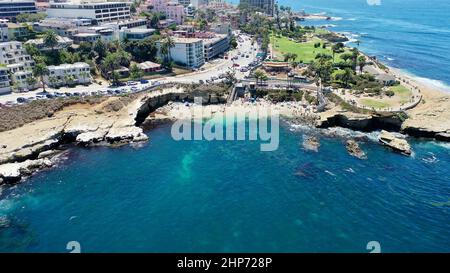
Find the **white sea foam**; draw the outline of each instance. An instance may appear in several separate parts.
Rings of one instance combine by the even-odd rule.
[[[414,76],[415,79],[420,82],[431,87],[433,87],[446,92],[450,93],[450,86],[445,83],[442,81],[434,79],[431,79],[423,77]]]
[[[431,88],[434,88],[445,92],[450,93],[450,86],[442,81],[439,80],[422,77],[415,75],[408,71],[401,69],[397,69],[397,71],[399,71],[405,75],[417,81],[418,82],[423,84]]]

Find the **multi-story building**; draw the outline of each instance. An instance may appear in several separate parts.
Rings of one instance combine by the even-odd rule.
[[[32,70],[22,70],[24,71],[19,71],[12,74],[11,75],[11,81],[13,84],[12,88],[16,91],[26,91],[37,88],[38,86],[38,82],[37,80],[33,78],[33,75]]]
[[[78,28],[92,25],[92,19],[70,18],[47,18],[39,22],[33,23],[33,29],[38,32],[43,32],[51,30],[58,34],[58,35],[66,37],[70,37],[78,33]]]
[[[147,24],[146,20],[142,19],[133,20],[120,21],[101,24],[96,26],[81,27],[77,27],[78,33],[72,36],[76,43],[85,42],[92,42],[98,39],[108,42],[116,40],[122,40],[126,39],[133,40],[141,40],[149,38],[155,31],[154,29],[147,29]]]
[[[44,77],[44,80],[46,84],[52,87],[58,87],[68,85],[83,84],[87,84],[91,83],[92,79],[90,72],[90,68],[89,64],[82,62],[78,62],[73,64],[62,64],[58,66],[48,66],[49,74]]]
[[[10,93],[11,91],[9,75],[8,70],[6,66],[0,66],[0,95],[3,94]]]
[[[0,19],[0,42],[5,42],[9,40],[8,37],[8,20],[4,19]]]
[[[210,26],[209,30],[218,34],[224,34],[228,36],[230,36],[232,35],[232,31],[231,24],[228,22],[223,22],[219,23],[214,23]]]
[[[197,9],[202,6],[208,4],[208,0],[190,0],[190,3],[193,7]]]
[[[170,19],[174,20],[177,24],[182,24],[185,18],[185,10],[184,6],[180,4],[175,0],[149,0],[149,6],[153,7],[152,11],[155,12],[160,12],[166,15],[167,18]]]
[[[230,43],[229,38],[227,35],[223,34],[219,34],[215,36],[215,37],[207,39],[203,39],[204,48],[205,60],[208,61],[217,56],[223,53],[229,49],[230,47]]]
[[[49,17],[76,18],[82,18],[95,19],[98,23],[131,19],[130,10],[130,3],[126,2],[96,2],[88,3],[83,2],[79,3],[50,3],[50,7],[46,10]]]
[[[247,4],[248,6],[262,10],[262,11],[271,16],[273,16],[274,8],[274,0],[240,0],[240,3],[243,4]]]
[[[72,38],[75,44],[79,44],[83,42],[87,42],[92,43],[99,39],[101,39],[101,34],[97,33],[77,33],[72,36]]]
[[[124,28],[120,30],[120,40],[126,40],[135,41],[144,40],[149,38],[154,34],[155,30],[156,29],[150,29],[134,28],[130,29],[126,28]]]
[[[3,65],[14,67],[14,69],[12,72],[22,71],[23,70],[30,69],[34,66],[34,62],[29,54],[28,55],[21,42],[14,41],[8,42],[0,43],[0,64],[5,64]]]
[[[62,49],[72,46],[73,42],[73,40],[69,38],[60,36],[57,36],[57,44],[53,49],[59,50]],[[25,44],[31,44],[35,45],[38,49],[43,51],[52,50],[51,48],[46,46],[43,38],[40,38],[36,39],[32,39],[25,42]]]
[[[185,66],[189,68],[198,68],[204,64],[204,48],[202,39],[194,38],[183,38],[173,37],[174,42],[175,46],[170,49],[170,54],[172,61],[178,64]],[[162,59],[166,56],[162,56],[160,48],[161,48],[161,43],[157,41],[158,53],[159,57]]]
[[[36,13],[37,11],[36,5],[35,1],[25,0],[0,0],[0,18],[7,19],[15,19],[16,16],[22,13]]]
[[[36,83],[31,84],[32,81],[28,80],[33,76],[31,71],[34,65],[34,62],[31,57],[26,51],[23,47],[22,43],[15,41],[0,43],[0,64],[7,67],[8,72],[11,76],[11,82],[14,88],[19,91],[25,91],[36,87]]]
[[[24,40],[28,37],[29,37],[30,32],[28,27],[27,25],[12,23],[7,23],[8,31],[8,39],[9,41],[14,40]]]

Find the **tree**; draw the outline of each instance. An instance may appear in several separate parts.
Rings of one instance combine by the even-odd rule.
[[[175,45],[175,43],[172,37],[168,36],[166,38],[161,41],[160,47],[161,53],[164,57],[163,62],[166,67],[171,61],[171,47],[172,49]]]
[[[227,71],[225,75],[225,83],[230,86],[231,86],[235,83],[236,83],[237,80],[235,76],[235,72],[233,71]]]
[[[23,13],[19,14],[16,16],[16,20],[18,23],[33,22],[38,22],[46,18],[47,16],[47,14],[43,12],[39,12],[41,13]]]
[[[45,46],[51,48],[53,52],[54,50],[54,49],[58,44],[58,36],[55,31],[49,30],[44,33],[43,40]]]
[[[130,68],[130,78],[134,80],[140,80],[142,78],[143,74],[141,70],[137,65],[138,64],[133,64]]]
[[[36,77],[40,78],[41,84],[42,82],[43,92],[46,92],[45,87],[44,76],[48,75],[49,74],[49,70],[48,69],[44,63],[38,63],[34,66],[33,71],[33,75]]]
[[[342,43],[337,43],[332,46],[332,51],[333,63],[335,59],[335,54],[341,52],[344,46],[344,44]]]
[[[258,85],[260,81],[262,83],[264,81],[268,79],[268,78],[265,72],[261,70],[257,70],[254,72],[254,76],[256,80],[256,84]]]
[[[333,68],[332,64],[329,58],[322,57],[317,59],[311,64],[309,68],[310,72],[314,75],[316,83],[319,86],[324,83],[328,83],[330,81]]]
[[[103,39],[97,39],[94,43],[92,47],[92,50],[95,51],[99,59],[101,60],[106,56],[107,52],[107,48],[106,44],[101,40]]]
[[[56,87],[58,81],[56,77],[52,76],[50,76],[48,80],[49,80],[49,85],[52,87]]]
[[[361,75],[366,64],[366,60],[365,56],[359,56],[358,59],[358,64],[360,72]]]
[[[344,83],[344,87],[348,88],[349,86],[349,82],[353,80],[353,72],[350,68],[346,68],[342,73],[336,75],[336,79],[337,79],[343,82]]]
[[[27,77],[26,80],[28,86],[32,87],[36,85],[37,81],[35,77],[31,76],[32,77]]]
[[[111,74],[112,80],[112,84],[115,86],[119,85],[120,81],[119,82],[120,76],[120,75],[117,71],[113,71]]]
[[[102,62],[101,68],[104,76],[105,74],[109,80],[111,74],[113,74],[113,71],[120,67],[117,55],[113,53],[109,53],[104,59]]]
[[[230,40],[230,44],[231,48],[235,49],[236,47],[237,49],[238,44],[235,36],[233,35]]]

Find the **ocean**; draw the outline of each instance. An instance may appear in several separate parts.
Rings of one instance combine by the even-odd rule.
[[[117,148],[100,147],[71,149],[67,159],[56,168],[39,173],[24,183],[11,187],[4,187],[0,197],[0,252],[67,252],[66,245],[70,240],[79,242],[82,252],[368,252],[366,246],[369,241],[380,242],[382,252],[450,252],[450,145],[436,142],[412,141],[415,156],[409,157],[394,153],[377,144],[373,134],[366,135],[360,146],[368,154],[368,160],[359,160],[347,154],[343,139],[327,137],[319,134],[321,144],[318,153],[304,150],[302,144],[304,136],[316,133],[307,129],[282,123],[279,149],[273,152],[260,152],[260,143],[256,141],[175,141],[170,136],[170,125],[165,125],[148,132],[151,141],[142,147],[124,146]]]
[[[316,134],[308,129],[282,123],[279,149],[273,152],[260,152],[260,143],[251,141],[175,141],[171,138],[169,125],[161,126],[148,132],[150,141],[141,147],[127,146],[118,147],[72,148],[58,167],[38,173],[25,182],[12,187],[0,186],[0,252],[68,252],[65,245],[72,240],[80,243],[82,252],[367,252],[367,242],[379,241],[382,252],[450,252],[450,144],[420,140],[410,140],[414,153],[412,157],[406,157],[392,152],[376,143],[376,133],[365,135],[360,147],[368,154],[368,160],[359,160],[347,154],[343,138],[331,138],[319,134],[321,146],[317,153],[304,150],[301,145],[305,135]],[[360,49],[443,89],[450,84],[450,22],[448,1],[381,0],[381,6],[369,6],[365,0],[305,0],[292,2],[280,0],[280,4],[290,3],[296,9],[305,8],[307,12],[325,12],[339,20],[313,23],[336,25],[330,29],[342,32],[361,41]]]
[[[305,25],[328,26],[330,30],[343,33],[352,41],[360,40],[359,49],[367,54],[375,56],[388,65],[400,69],[413,76],[422,82],[450,93],[450,0],[431,0],[427,1],[417,0],[305,0],[294,1],[279,0],[279,5],[291,6],[294,11],[304,10],[308,13],[324,13],[337,19],[332,21],[320,20],[309,20],[300,23]],[[353,42],[348,46],[356,46]],[[229,2],[239,3],[234,0]]]

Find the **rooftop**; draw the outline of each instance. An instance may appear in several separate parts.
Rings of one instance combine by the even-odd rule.
[[[174,43],[192,43],[201,42],[202,40],[203,39],[195,38],[186,38],[176,37],[172,37],[174,41]]]
[[[82,62],[76,62],[78,63],[70,64],[62,64],[58,66],[53,66],[55,65],[49,66],[48,65],[48,69],[67,69],[80,68],[84,68],[89,67],[89,64]]]
[[[140,69],[144,69],[159,68],[162,66],[160,64],[149,61],[145,61],[147,62],[139,63],[138,66]]]

